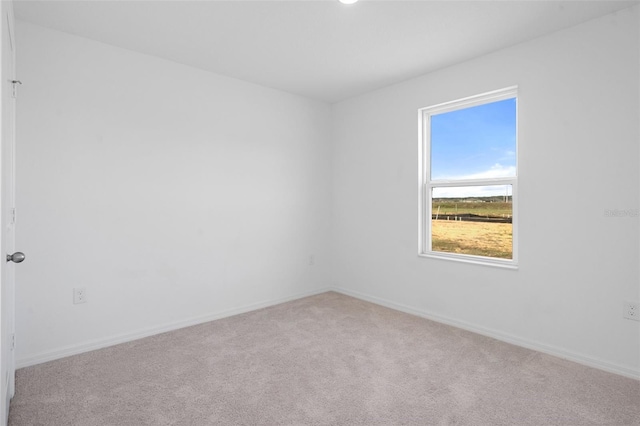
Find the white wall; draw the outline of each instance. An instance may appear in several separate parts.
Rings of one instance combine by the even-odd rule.
[[[525,345],[566,356],[624,374],[640,375],[639,323],[621,318],[623,300],[639,300],[639,217],[605,217],[604,209],[639,209],[639,21],[637,6],[540,39],[538,39],[337,104],[333,108],[333,284],[351,293]],[[510,86],[519,85],[519,121],[520,267],[517,271],[417,257],[418,108]]]
[[[329,105],[28,24],[18,22],[18,74],[23,82],[18,102],[17,202],[18,210],[17,248],[26,252],[27,260],[17,268],[17,307],[18,365],[25,365],[228,312],[317,291],[325,286],[330,212],[330,180]],[[88,304],[72,304],[72,288],[86,286]],[[315,254],[315,265],[309,266],[309,255]]]
[[[324,104],[24,23],[18,22],[18,75],[23,82],[18,103],[18,249],[26,252],[27,260],[17,268],[17,309],[18,365],[27,365],[93,347],[323,289],[328,284],[349,293],[624,374],[640,375],[640,323],[622,319],[622,300],[639,300],[639,228],[638,217],[605,217],[604,209],[638,209],[640,196],[638,7],[332,106]],[[514,271],[417,257],[417,108],[512,85],[520,87],[520,270]],[[87,287],[88,304],[72,305],[72,287]],[[317,265],[307,265],[313,252]]]

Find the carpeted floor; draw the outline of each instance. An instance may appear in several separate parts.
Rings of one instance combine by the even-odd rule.
[[[453,425],[640,425],[640,382],[587,367],[331,292],[19,370],[17,374],[17,391],[11,407],[9,425]]]

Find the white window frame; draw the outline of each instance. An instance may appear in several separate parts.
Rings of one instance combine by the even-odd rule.
[[[419,109],[419,181],[419,256],[465,262],[506,268],[517,269],[518,265],[518,223],[519,217],[517,205],[518,193],[518,97],[517,85],[503,89]],[[482,179],[446,180],[431,180],[431,134],[430,130],[431,116],[444,113],[512,98],[516,99],[516,173],[514,177]],[[512,259],[503,259],[484,256],[443,252],[432,250],[432,198],[433,188],[471,186],[485,186],[488,185],[512,185]]]

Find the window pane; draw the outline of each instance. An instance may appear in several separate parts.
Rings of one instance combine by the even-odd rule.
[[[512,224],[512,185],[492,185],[490,186],[443,187],[433,188],[432,197],[432,219],[431,238],[433,251],[483,256],[508,259],[512,259],[513,251]]]
[[[431,116],[430,132],[431,146],[431,180],[479,179],[516,176],[516,98],[508,99]]]

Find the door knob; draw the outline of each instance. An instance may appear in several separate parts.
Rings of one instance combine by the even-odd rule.
[[[25,260],[26,255],[25,257],[24,253],[20,252],[15,252],[15,253],[11,255],[7,255],[6,260],[8,261],[6,262],[12,261],[15,263],[20,263]]]

